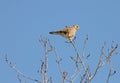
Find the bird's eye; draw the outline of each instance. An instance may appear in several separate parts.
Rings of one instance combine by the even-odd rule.
[[[77,24],[76,26],[77,30],[79,27]]]

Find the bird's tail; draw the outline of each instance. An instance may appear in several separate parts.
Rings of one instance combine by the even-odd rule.
[[[60,34],[62,32],[58,31],[52,31],[54,32],[49,32],[49,34]]]

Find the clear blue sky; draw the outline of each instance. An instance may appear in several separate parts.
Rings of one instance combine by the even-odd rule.
[[[92,68],[94,69],[98,61],[97,57],[99,56],[101,47],[104,41],[106,41],[107,45],[107,49],[111,45],[112,41],[114,41],[120,45],[120,1],[118,0],[0,0],[0,83],[19,83],[18,79],[17,78],[17,74],[11,69],[8,66],[5,62],[4,58],[5,54],[7,54],[10,60],[16,64],[20,71],[21,71],[27,75],[38,79],[40,78],[37,72],[40,66],[40,59],[43,54],[43,51],[41,46],[39,42],[38,41],[41,35],[49,38],[53,46],[55,46],[58,53],[63,59],[64,63],[63,68],[63,70],[70,70],[68,69],[72,67],[69,63],[69,60],[70,62],[69,56],[75,56],[74,50],[73,49],[71,45],[67,43],[65,43],[66,39],[63,38],[58,36],[49,35],[49,31],[58,30],[64,28],[66,25],[71,26],[77,23],[80,27],[80,29],[77,33],[76,37],[77,37],[75,41],[79,50],[79,52],[82,52],[83,43],[86,35],[87,33],[89,36],[88,46],[86,49],[86,54],[90,53],[92,55],[90,59],[91,59]],[[59,78],[58,67],[55,61],[55,57],[52,52],[49,57],[49,66],[50,70],[49,71],[49,75],[53,77],[55,83],[59,83],[61,79]],[[112,61],[113,65],[117,72],[110,80],[110,83],[119,83],[120,81],[120,54],[119,54],[112,57]],[[105,67],[103,68],[102,68],[98,75],[92,82],[93,83],[105,83],[105,79],[107,72],[106,67]],[[28,83],[34,83],[29,81],[28,81]],[[120,51],[120,49],[117,50]]]

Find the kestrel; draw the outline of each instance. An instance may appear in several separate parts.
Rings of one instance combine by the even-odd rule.
[[[58,31],[49,32],[50,34],[54,34],[59,35],[66,38],[71,42],[72,42],[74,37],[75,37],[76,31],[78,31],[79,27],[78,25],[75,25],[71,26],[65,26],[67,27],[62,30]]]

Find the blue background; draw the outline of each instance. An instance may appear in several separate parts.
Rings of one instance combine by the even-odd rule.
[[[16,63],[16,67],[21,71],[27,75],[35,78],[40,79],[40,77],[37,72],[37,71],[40,67],[40,60],[44,54],[43,49],[39,41],[40,36],[46,37],[49,38],[52,44],[56,49],[59,56],[63,58],[63,60],[61,64],[62,66],[63,71],[68,71],[69,75],[72,71],[72,69],[69,69],[74,65],[71,65],[69,56],[75,56],[74,50],[72,46],[68,43],[65,43],[66,39],[58,36],[54,36],[49,34],[50,31],[58,30],[63,29],[66,25],[69,26],[76,24],[80,26],[80,30],[77,32],[76,37],[76,44],[80,53],[82,52],[82,51],[84,40],[88,33],[89,39],[85,54],[87,54],[86,55],[90,53],[91,55],[89,64],[91,64],[91,70],[93,70],[94,72],[96,65],[97,67],[98,60],[100,53],[100,51],[104,41],[106,42],[106,55],[107,53],[107,49],[111,46],[112,40],[116,43],[120,44],[120,1],[118,0],[0,0],[0,83],[19,83],[18,79],[17,78],[17,74],[11,69],[9,67],[6,63],[4,58],[6,54],[7,54],[10,60],[14,63]],[[61,77],[58,71],[58,67],[56,63],[56,59],[53,53],[52,52],[49,56],[49,76],[52,76],[55,83],[60,83],[61,79]],[[117,73],[111,78],[109,83],[119,83],[120,81],[120,55],[118,54],[112,57],[112,64]],[[105,83],[106,77],[108,73],[108,69],[109,67],[107,63],[106,67],[103,67],[99,72],[97,76],[90,82],[93,83]],[[27,83],[33,83],[33,81],[26,80],[29,82]],[[22,79],[24,83],[25,79]],[[78,81],[75,81],[75,83],[78,83]],[[118,52],[120,51],[119,47]]]

